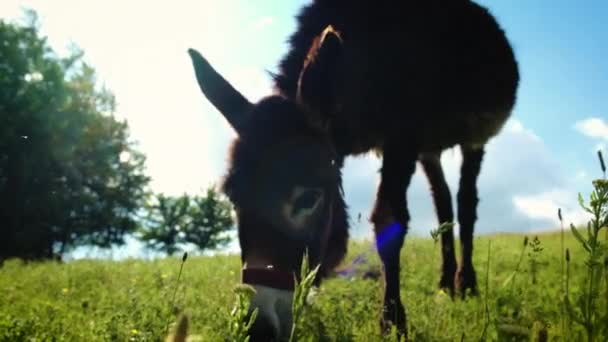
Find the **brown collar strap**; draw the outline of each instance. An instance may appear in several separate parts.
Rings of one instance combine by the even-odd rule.
[[[273,269],[268,269],[248,268],[242,270],[242,282],[251,285],[260,285],[283,290],[294,291],[295,283],[294,274]]]

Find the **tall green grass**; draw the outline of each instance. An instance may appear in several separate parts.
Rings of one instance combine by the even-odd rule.
[[[569,291],[564,294],[564,302],[569,321],[575,323],[584,328],[585,337],[588,342],[600,340],[608,340],[608,182],[605,178],[606,169],[601,151],[598,151],[599,161],[604,177],[593,181],[593,190],[590,195],[587,203],[579,193],[579,205],[592,217],[582,230],[587,232],[582,233],[571,223],[572,234],[583,248],[586,253],[584,258],[585,276],[578,291],[573,295]],[[605,238],[603,242],[600,233],[602,229],[606,232]],[[582,335],[573,335],[581,341]]]
[[[539,234],[529,237],[519,234],[496,234],[475,237],[477,251],[474,260],[481,285],[480,296],[463,301],[438,291],[440,248],[432,239],[409,237],[402,251],[401,289],[408,316],[409,338],[416,341],[548,341],[608,341],[608,184],[607,180],[596,180],[594,190],[587,202],[581,198],[581,205],[591,214],[590,224],[578,229],[572,226],[570,235],[559,231]],[[17,260],[8,260],[0,270],[0,341],[43,341],[50,340],[73,341],[162,341],[166,335],[168,322],[176,322],[181,315],[187,315],[190,341],[247,341],[250,288],[237,287],[240,279],[240,260],[238,256],[191,257],[184,266],[184,260],[170,258],[152,261],[128,260],[118,262],[83,260],[66,263],[48,262],[25,264]],[[378,325],[382,299],[380,280],[372,276],[382,268],[370,242],[352,242],[344,264],[356,266],[352,273],[325,281],[313,301],[308,300],[313,279],[303,274],[293,309],[296,319],[291,341],[369,341],[394,340],[394,336],[382,336]],[[606,231],[604,239],[600,236],[602,229]],[[363,254],[367,262],[360,263]]]
[[[231,335],[232,311],[235,301],[233,289],[240,281],[240,259],[236,256],[215,256],[211,257],[191,257],[184,267],[173,310],[170,303],[181,262],[179,258],[150,261],[128,260],[119,262],[82,260],[63,264],[52,262],[24,264],[16,260],[7,261],[0,271],[0,340],[5,341],[43,340],[92,341],[163,341],[168,317],[176,322],[179,312],[189,316],[191,339],[205,341],[222,341]],[[547,264],[536,271],[537,283],[532,285],[527,254],[519,264],[524,236],[516,234],[498,234],[476,238],[477,251],[481,251],[492,241],[488,278],[488,294],[483,287],[478,298],[455,300],[437,290],[439,271],[440,250],[431,239],[407,238],[403,251],[402,293],[408,312],[410,338],[421,341],[459,341],[464,334],[466,341],[478,340],[488,320],[486,339],[493,340],[507,338],[511,340],[527,340],[536,321],[545,324],[550,337],[561,337],[560,323],[562,294],[560,279],[561,242],[559,233],[537,234],[544,247],[537,260]],[[324,282],[314,301],[299,322],[299,340],[359,341],[382,340],[378,323],[382,300],[380,280],[363,278],[366,272],[380,270],[380,262],[375,254],[369,252],[367,262],[359,265],[353,274]],[[587,275],[586,250],[569,234],[564,243],[571,253],[569,284],[571,294],[579,293]],[[474,260],[482,284],[487,270],[487,253],[477,252]],[[351,243],[347,263],[369,249],[368,242]],[[573,322],[570,326],[572,337],[584,334],[585,328]],[[519,275],[503,286],[516,269]],[[500,327],[514,327],[515,332]],[[487,300],[489,312],[484,309]]]

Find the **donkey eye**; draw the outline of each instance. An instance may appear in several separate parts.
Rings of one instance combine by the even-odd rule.
[[[293,209],[296,213],[302,210],[310,209],[314,207],[322,195],[322,192],[318,190],[307,190],[300,194],[297,198],[294,203]]]

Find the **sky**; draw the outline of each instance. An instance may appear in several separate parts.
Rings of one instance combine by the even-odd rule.
[[[71,42],[84,49],[86,60],[97,70],[98,80],[113,91],[117,100],[117,116],[128,121],[132,138],[147,156],[147,172],[152,178],[151,186],[154,191],[169,194],[196,193],[220,180],[226,169],[226,152],[235,134],[225,120],[199,92],[186,50],[191,47],[198,50],[238,89],[253,102],[270,93],[272,84],[267,71],[273,71],[287,48],[286,40],[295,30],[295,15],[308,1],[245,0],[137,1],[1,0],[0,19],[15,20],[22,16],[21,8],[32,8],[38,12],[42,32],[56,51],[64,53]],[[589,195],[591,180],[601,176],[595,151],[608,147],[608,20],[608,2],[604,0],[577,2],[569,0],[480,0],[495,16],[507,34],[519,63],[521,78],[516,107],[504,130],[489,142],[479,181],[479,198],[477,232],[532,232],[558,228],[557,207],[562,208],[566,222],[580,222],[586,218],[577,203],[577,192]],[[372,231],[367,221],[379,179],[380,161],[373,155],[347,159],[343,172],[346,200],[353,218],[362,215],[361,223],[354,219],[351,235],[356,238],[369,238]],[[425,236],[437,224],[427,181],[418,167],[407,194],[411,216],[410,233]],[[456,195],[461,157],[457,148],[445,151],[442,160],[452,195]],[[136,242],[132,241],[118,253],[125,256],[142,252]]]

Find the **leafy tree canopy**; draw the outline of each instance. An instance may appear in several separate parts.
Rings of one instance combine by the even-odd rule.
[[[148,246],[156,250],[164,252],[170,255],[180,250],[180,246],[191,244],[201,250],[221,248],[230,243],[230,238],[227,233],[234,228],[234,223],[231,206],[227,199],[218,192],[214,187],[210,187],[203,196],[190,196],[185,194],[177,197],[166,196],[158,193],[153,200],[147,207],[147,217],[142,226],[139,236]]]
[[[28,12],[26,24],[0,21],[0,261],[9,257],[32,259],[48,258],[64,252],[77,245],[90,244],[103,247],[123,243],[123,235],[136,229],[135,214],[145,198],[145,188],[149,180],[144,174],[144,157],[129,139],[128,123],[114,118],[115,100],[111,91],[97,85],[94,69],[82,60],[83,52],[74,47],[68,57],[59,57],[40,35],[35,12]]]

